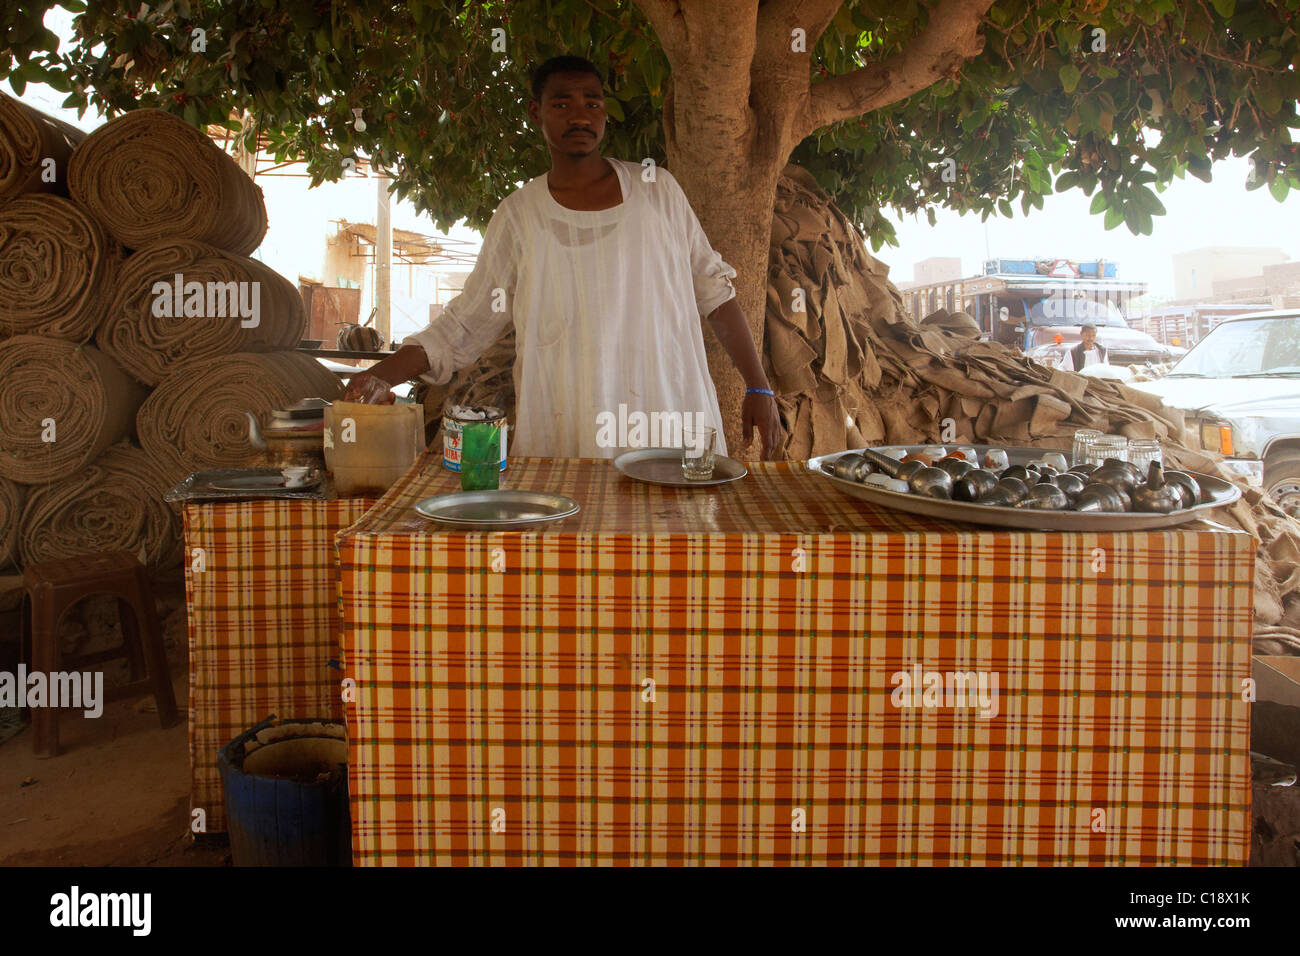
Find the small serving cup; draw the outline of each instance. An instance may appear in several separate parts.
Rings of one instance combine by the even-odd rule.
[[[281,469],[281,473],[284,479],[284,484],[286,488],[294,488],[304,486],[308,481],[313,469],[308,466],[294,466]]]

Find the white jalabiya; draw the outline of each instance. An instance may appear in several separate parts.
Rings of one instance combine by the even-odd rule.
[[[431,364],[425,380],[445,385],[456,370],[469,366],[514,323],[517,347],[514,372],[516,419],[511,428],[509,454],[522,457],[612,457],[620,453],[619,439],[632,446],[681,444],[668,436],[678,422],[710,425],[718,430],[716,451],[725,454],[718,403],[707,364],[700,319],[734,296],[734,270],[713,250],[678,183],[667,170],[611,159],[622,190],[623,203],[603,211],[574,211],[561,206],[550,193],[545,174],[532,180],[504,199],[489,223],[477,262],[462,291],[426,328],[402,341],[423,346]]]

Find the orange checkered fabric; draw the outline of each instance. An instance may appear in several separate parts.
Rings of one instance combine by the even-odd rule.
[[[360,518],[375,502],[374,497],[335,500],[275,499],[225,503],[188,503],[183,508],[189,636],[189,727],[192,809],[203,809],[207,833],[226,832],[226,814],[216,759],[219,749],[273,712],[282,717],[342,719],[337,579],[334,544],[335,533]]]
[[[707,489],[660,488],[622,478],[607,460],[513,460],[505,476],[510,486],[565,493],[581,503],[581,514],[536,532],[453,533],[412,511],[420,498],[458,489],[457,478],[428,453],[375,507],[338,537],[345,664],[357,696],[347,705],[354,856],[360,864],[1242,864],[1249,840],[1248,712],[1241,681],[1249,676],[1254,540],[1216,528],[1127,534],[1032,533],[983,529],[893,513],[853,499],[796,463],[754,464],[741,482]],[[996,690],[986,707],[962,680]]]

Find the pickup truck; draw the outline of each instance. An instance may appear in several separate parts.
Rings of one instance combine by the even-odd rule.
[[[1163,378],[1130,386],[1158,396],[1168,405],[1186,410],[1189,434],[1206,450],[1224,454],[1226,466],[1266,489],[1289,514],[1300,516],[1300,310],[1285,310],[1249,314],[1223,321],[1191,349]]]

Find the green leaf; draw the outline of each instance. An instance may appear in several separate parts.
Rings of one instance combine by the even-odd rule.
[[[1081,72],[1073,63],[1067,63],[1061,67],[1058,73],[1064,92],[1069,94],[1074,92],[1081,78]]]
[[[1124,213],[1117,207],[1112,206],[1106,210],[1104,221],[1104,229],[1109,230],[1114,229],[1124,221]]]
[[[622,105],[614,97],[606,97],[605,103],[607,114],[617,121],[622,122],[625,120],[625,114]],[[593,89],[596,84],[593,80]]]
[[[1289,185],[1287,179],[1282,176],[1277,176],[1269,184],[1269,190],[1274,199],[1281,203],[1285,199],[1289,191]]]
[[[1226,19],[1231,19],[1235,11],[1235,0],[1210,0],[1213,6],[1220,16]]]
[[[1099,214],[1108,208],[1108,194],[1104,189],[1096,193],[1090,206],[1090,214],[1095,215]]]

